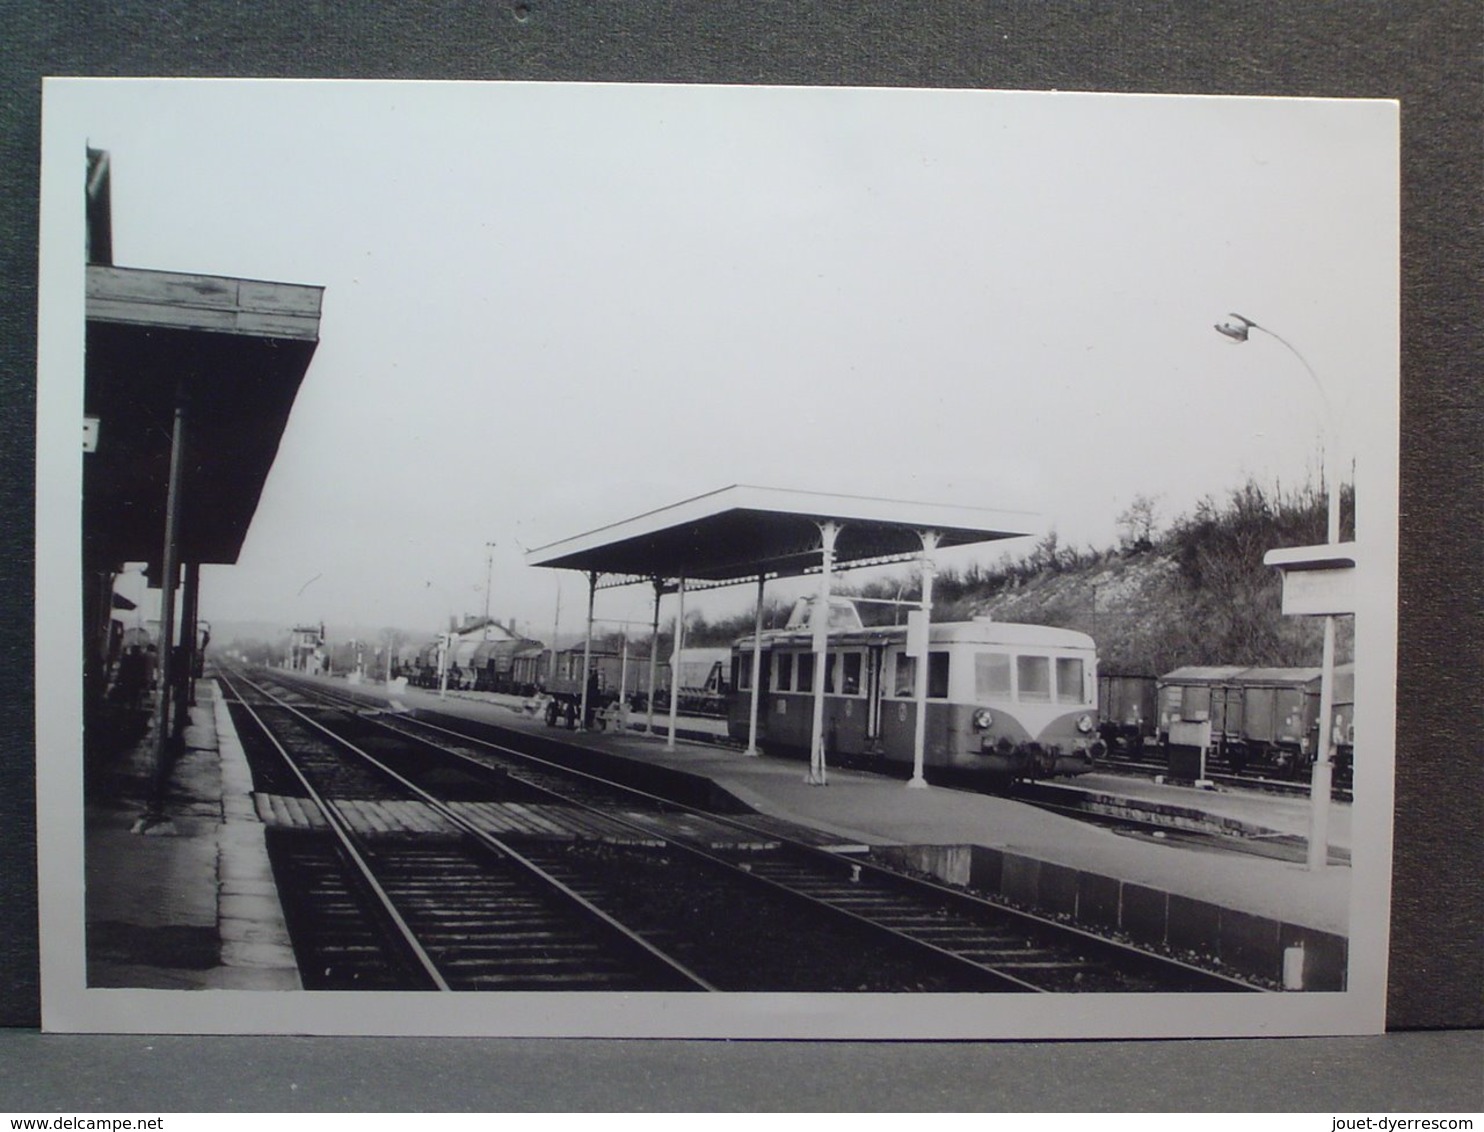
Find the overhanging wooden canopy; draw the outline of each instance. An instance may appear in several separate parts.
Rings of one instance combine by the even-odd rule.
[[[87,266],[85,414],[96,422],[95,448],[84,457],[84,529],[88,558],[94,563],[159,562],[164,537],[173,417],[179,404],[188,415],[179,536],[181,562],[223,564],[236,562],[301,383],[317,346],[322,287],[125,268],[95,264]]]

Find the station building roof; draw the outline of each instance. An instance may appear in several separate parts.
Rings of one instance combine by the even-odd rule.
[[[840,525],[834,560],[836,569],[906,560],[922,554],[921,530],[937,531],[941,548],[1018,537],[1033,533],[1038,519],[1028,513],[740,485],[734,485],[533,550],[526,557],[530,565],[570,569],[599,574],[721,583],[747,581],[762,575],[781,577],[818,571],[821,561],[820,523],[830,520]]]
[[[188,424],[180,531],[180,559],[188,563],[235,563],[300,387],[317,345],[322,287],[126,268],[96,262],[87,267],[85,415],[98,421],[95,448],[84,459],[84,529],[89,557],[98,562],[159,561],[163,546],[173,418],[178,396],[186,404]]]

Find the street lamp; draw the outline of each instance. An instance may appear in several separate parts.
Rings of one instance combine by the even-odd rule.
[[[1323,444],[1322,457],[1322,470],[1328,501],[1327,524],[1327,542],[1332,544],[1340,541],[1340,494],[1334,472],[1333,451],[1333,410],[1324,386],[1313,367],[1294,345],[1277,333],[1233,311],[1228,318],[1236,321],[1215,324],[1216,331],[1238,344],[1248,342],[1250,331],[1258,330],[1278,341],[1302,364],[1320,398],[1323,409],[1321,423]]]
[[[497,546],[497,542],[489,541],[485,544],[487,552],[487,567],[486,582],[484,594],[484,638],[487,642],[490,638],[491,587],[492,582],[493,551]]]
[[[1335,613],[1324,614],[1324,628],[1318,736],[1311,773],[1311,808],[1307,863],[1309,870],[1321,870],[1326,867],[1328,856],[1328,817],[1332,780],[1335,629]],[[1340,490],[1334,473],[1332,408],[1326,391],[1315,370],[1295,346],[1277,333],[1234,311],[1229,317],[1232,321],[1214,324],[1217,332],[1238,344],[1248,342],[1251,330],[1259,330],[1278,341],[1302,364],[1319,394],[1324,409],[1322,466],[1327,494],[1327,544],[1334,545],[1340,542]]]

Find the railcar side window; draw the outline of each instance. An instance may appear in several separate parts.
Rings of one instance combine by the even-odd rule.
[[[1051,702],[1051,683],[1050,658],[1045,656],[1017,656],[1017,668],[1018,700],[1025,702]]]
[[[829,653],[826,657],[825,686],[824,690],[828,695],[836,692],[836,684],[837,654]]]
[[[915,689],[915,659],[907,656],[898,654],[895,658],[895,673],[893,687],[893,694],[897,697],[912,697]]]
[[[842,678],[841,693],[848,695],[858,695],[861,689],[862,653],[844,653],[842,659]]]
[[[797,677],[795,685],[795,689],[799,691],[813,691],[815,660],[813,652],[797,654]]]
[[[779,653],[776,658],[777,670],[777,682],[776,687],[778,691],[790,691],[792,687],[793,653]]]
[[[1008,654],[980,652],[975,655],[975,691],[977,699],[1008,697],[1011,691],[1011,673],[1010,658]]]
[[[1080,658],[1070,657],[1058,657],[1056,661],[1056,697],[1058,703],[1078,704],[1084,702],[1085,694],[1083,668],[1083,662]]]
[[[929,657],[927,698],[945,699],[948,697],[949,677],[949,654],[945,652],[930,652]]]

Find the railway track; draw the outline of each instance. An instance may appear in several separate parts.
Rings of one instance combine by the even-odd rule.
[[[1307,798],[1311,795],[1310,782],[1288,778],[1274,778],[1255,773],[1236,774],[1207,768],[1206,778],[1221,787],[1276,795]],[[1145,778],[1169,774],[1168,761],[1153,761],[1116,757],[1108,757],[1100,761],[1096,768],[1099,772]],[[1335,785],[1330,793],[1334,801],[1353,802],[1353,789],[1347,785]]]
[[[388,744],[394,734],[410,746],[392,761],[449,784],[481,779],[496,793],[587,833],[522,840],[521,851],[533,865],[604,910],[714,987],[732,990],[1230,991],[1255,987],[922,879],[910,878],[813,844],[808,831],[781,828],[777,822],[697,810],[560,764],[591,753],[543,737],[535,744],[554,758],[536,758],[491,726],[453,718],[437,721],[386,712],[383,704],[314,689],[315,711],[360,745]],[[309,688],[295,683],[295,695],[308,697]]]
[[[302,711],[241,678],[222,679],[238,717],[255,725],[242,739],[262,754],[270,747],[320,818],[319,829],[274,831],[268,845],[304,982],[307,989],[708,990],[710,985],[672,961],[509,846],[480,829],[370,755],[338,739]],[[347,800],[364,794],[391,801],[398,789],[431,808],[444,823],[430,832],[369,835],[347,816]]]

